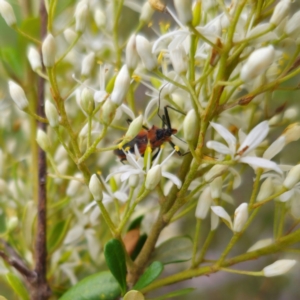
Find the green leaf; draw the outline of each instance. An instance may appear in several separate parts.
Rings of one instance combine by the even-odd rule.
[[[21,279],[12,273],[8,273],[7,275],[6,273],[6,278],[9,284],[18,296],[23,300],[30,300],[29,294],[28,293]]]
[[[117,282],[110,272],[106,271],[107,272],[102,272],[98,273],[88,276],[79,282],[67,291],[63,296],[58,299],[60,300],[110,300],[115,299],[120,295],[120,291],[119,286]]]
[[[5,233],[7,229],[6,225],[6,221],[4,211],[0,209],[0,234],[1,234]]]
[[[140,228],[141,223],[144,217],[144,215],[142,215],[138,217],[132,221],[127,230],[127,232],[134,229],[139,228]]]
[[[125,296],[124,295],[123,300],[143,300],[145,299],[144,295],[140,292],[135,290],[130,290],[132,291],[127,292]]]
[[[154,252],[152,257],[152,261],[159,261],[165,264],[175,263],[187,261],[191,259],[192,255],[192,250],[193,244],[191,238],[187,236],[178,236],[180,237],[175,237],[168,240],[164,242],[156,248]]]
[[[115,278],[118,282],[122,291],[122,294],[125,294],[127,289],[126,282],[126,272],[127,274],[126,266],[125,255],[123,247],[120,241],[116,239],[111,239],[105,246],[104,253],[106,262],[111,272]]]
[[[185,295],[195,290],[195,288],[185,288],[183,289],[171,292],[162,296],[158,297],[154,299],[151,300],[155,300],[174,299],[172,298],[180,296]]]
[[[147,286],[151,283],[160,275],[164,268],[163,264],[162,263],[158,261],[154,261],[146,270],[140,278],[133,288],[133,289],[137,290],[141,290],[143,288]]]
[[[49,236],[47,242],[47,248],[48,254],[50,254],[54,252],[62,243],[68,231],[71,219],[72,219],[71,215],[67,220],[64,220],[60,221],[54,225],[53,229],[50,231]]]
[[[24,65],[21,60],[22,55],[20,55],[19,51],[20,50],[12,47],[2,47],[0,52],[0,56],[4,66],[8,73],[18,77],[21,78],[23,73]]]
[[[136,246],[132,254],[131,255],[132,260],[135,260],[136,256],[137,257],[141,250],[147,239],[147,234],[144,234],[140,236]]]

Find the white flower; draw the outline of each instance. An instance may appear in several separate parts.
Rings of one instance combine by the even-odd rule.
[[[4,19],[8,26],[12,26],[16,24],[16,19],[13,8],[12,7],[7,1],[1,0],[0,1],[0,13]]]
[[[86,56],[84,58],[82,61],[81,71],[81,75],[87,77],[89,77],[93,67],[95,63],[95,55],[93,51]]]
[[[122,103],[126,95],[130,85],[130,75],[128,69],[126,65],[123,65],[116,78],[113,91],[111,95],[111,101],[118,106],[120,106]]]
[[[150,161],[148,161],[146,170],[143,169],[144,165],[144,160],[139,153],[139,152],[135,144],[135,155],[129,151],[124,152],[128,165],[123,165],[116,171],[110,174],[106,179],[107,182],[114,174],[122,173],[120,178],[122,182],[126,181],[130,176],[135,175],[142,175],[146,176],[150,170],[157,166],[160,166],[161,176],[170,179],[179,189],[181,186],[181,182],[179,178],[173,174],[161,170],[161,168],[170,158],[176,151],[175,148],[161,164],[157,164],[162,151],[160,151],[152,165],[150,169]],[[151,159],[150,155],[148,159]]]
[[[136,38],[136,46],[137,52],[141,59],[145,67],[148,71],[152,71],[153,70],[157,67],[157,63],[156,58],[152,53],[151,50],[151,46],[149,41],[144,37],[140,35],[137,35]]]
[[[31,46],[28,48],[27,55],[28,59],[30,64],[33,71],[36,71],[42,68],[41,58],[39,53],[37,49],[35,47]]]
[[[288,272],[296,263],[298,261],[294,260],[284,259],[282,260],[278,260],[272,264],[268,266],[263,269],[264,276],[269,277],[271,277],[281,275]]]
[[[24,91],[19,85],[12,81],[10,81],[8,82],[9,86],[9,91],[11,96],[13,100],[20,110],[23,110],[28,107],[28,103],[29,104]]]
[[[211,192],[210,187],[206,187],[200,195],[197,205],[195,213],[196,218],[201,219],[205,219],[208,213],[210,207],[213,201],[212,197],[211,196]]]
[[[246,62],[243,66],[240,73],[240,78],[245,82],[246,82],[255,78],[259,75],[265,72],[269,66],[273,63],[275,56],[275,51],[274,47],[270,45],[271,46],[264,47],[256,50],[252,53],[251,54]]]
[[[248,155],[252,151],[262,142],[267,135],[269,130],[269,126],[267,121],[263,121],[251,130],[251,131],[245,138],[237,150],[237,142],[236,137],[225,128],[221,125],[213,122],[210,123],[211,125],[219,134],[226,142],[228,146],[216,141],[207,141],[207,147],[216,151],[222,154],[230,155],[232,159],[242,163],[250,164],[248,165],[266,169],[270,169],[274,170],[279,173],[282,173],[281,169],[279,168],[277,164],[267,159],[252,156]],[[241,131],[240,133],[241,137],[242,135]]]
[[[43,42],[42,47],[42,54],[43,60],[45,67],[49,68],[54,66],[55,62],[56,49],[56,45],[55,38],[50,34],[49,33]]]
[[[245,224],[248,219],[248,204],[246,203],[242,203],[235,211],[234,217],[234,221],[233,223],[229,215],[223,207],[219,206],[212,206],[211,208],[214,213],[220,218],[223,219],[226,224],[230,228],[235,232],[241,232]]]
[[[103,197],[101,201],[103,204],[107,204],[111,202],[115,199],[119,200],[120,202],[124,203],[128,200],[128,196],[125,190],[127,190],[127,185],[123,184],[114,192],[113,192],[108,184],[106,184],[104,179],[100,176],[101,177],[101,181],[103,185],[105,188],[106,192],[103,191]],[[84,214],[91,210],[94,207],[90,217],[92,223],[96,223],[95,222],[100,214],[101,213],[96,201],[95,200],[91,202],[86,206],[85,207],[83,211]],[[98,194],[100,190],[98,186],[97,191]],[[97,190],[95,189],[92,191],[94,192]],[[99,181],[98,177],[96,179]]]

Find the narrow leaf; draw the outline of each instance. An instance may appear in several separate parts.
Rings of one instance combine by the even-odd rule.
[[[120,291],[119,286],[117,282],[110,272],[106,271],[107,272],[102,272],[91,275],[86,277],[71,288],[61,297],[60,296],[59,300],[100,300],[98,299],[107,300],[115,299],[120,295]]]
[[[30,300],[29,294],[28,293],[23,283],[20,278],[15,275],[11,273],[7,273],[9,274],[6,274],[6,278],[9,284],[18,296],[23,300]]]
[[[145,243],[147,239],[147,234],[144,234],[140,236],[136,246],[132,254],[131,253],[131,258],[133,261],[137,257]]]
[[[151,283],[160,275],[164,268],[163,264],[162,263],[158,261],[154,261],[146,270],[140,278],[133,288],[133,289],[140,290],[145,287],[149,285]]]
[[[190,260],[192,256],[192,250],[193,244],[189,236],[179,236],[179,237],[175,237],[168,240],[163,243],[156,248],[153,255],[152,260],[153,261],[159,261],[163,263],[164,264],[176,263]]]
[[[66,220],[63,220],[55,224],[52,230],[50,231],[48,240],[47,241],[48,254],[50,254],[54,252],[62,243],[68,231],[70,223],[72,217],[70,217]]]
[[[115,278],[118,282],[122,291],[122,294],[125,294],[127,288],[126,283],[126,272],[127,272],[126,268],[125,255],[123,247],[120,241],[116,239],[111,239],[105,246],[104,253],[106,262],[111,272]]]

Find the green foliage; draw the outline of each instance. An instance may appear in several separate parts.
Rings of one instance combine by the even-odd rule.
[[[139,279],[137,283],[134,285],[133,289],[140,290],[145,287],[147,286],[157,278],[161,273],[163,271],[164,267],[162,263],[158,261],[154,261],[145,271]]]
[[[101,272],[86,277],[81,281],[67,291],[63,296],[58,299],[61,300],[110,300],[114,299],[120,295],[120,291],[119,286],[117,282],[110,272]]]
[[[19,277],[12,273],[8,273],[6,276],[6,278],[9,284],[17,295],[23,300],[29,300],[30,298],[28,292],[23,283],[20,279]]]
[[[125,293],[127,289],[126,278],[127,269],[126,271],[126,266],[124,249],[120,241],[116,239],[111,239],[105,246],[104,253],[107,265],[109,268],[111,272],[119,284],[122,291],[122,294],[126,294]]]

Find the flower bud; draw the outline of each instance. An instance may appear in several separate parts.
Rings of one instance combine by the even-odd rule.
[[[27,55],[28,59],[32,69],[34,71],[40,70],[42,67],[41,58],[39,53],[35,47],[31,46],[28,48]]]
[[[206,182],[209,182],[215,178],[222,175],[228,168],[228,165],[214,165],[204,176],[204,178]]]
[[[156,59],[152,53],[150,42],[147,39],[140,35],[137,35],[136,38],[136,46],[137,52],[141,59],[145,67],[148,71],[152,71],[153,70],[157,67],[157,63]]]
[[[132,188],[136,188],[139,182],[139,176],[136,174],[134,174],[130,176],[128,182],[129,186]]]
[[[124,140],[130,141],[131,140],[135,137],[137,136],[137,135],[140,131],[142,127],[143,123],[143,117],[141,114],[140,116],[136,118],[131,122],[127,131],[125,135]]]
[[[100,119],[103,123],[104,124],[108,126],[109,125],[110,125],[113,120],[114,119],[117,107],[110,99],[108,99],[101,108],[100,113]]]
[[[300,180],[300,164],[294,166],[289,172],[283,183],[283,186],[287,189],[289,190],[293,188]]]
[[[223,180],[221,176],[219,176],[212,181],[209,186],[210,186],[211,192],[211,196],[213,199],[217,199],[221,198],[222,192],[222,190]]]
[[[148,190],[152,190],[157,186],[161,179],[162,173],[161,166],[159,165],[157,165],[153,167],[148,171],[146,178],[145,184],[145,188]]]
[[[273,11],[273,13],[270,19],[269,23],[276,25],[278,25],[283,19],[289,15],[290,6],[290,2],[288,1],[279,1]]]
[[[94,198],[95,201],[102,201],[103,197],[102,187],[100,182],[96,174],[93,174],[90,179],[89,185],[89,189]]]
[[[14,217],[10,217],[8,220],[7,225],[7,231],[10,232],[14,230],[18,225],[18,218],[16,216],[12,216]]]
[[[43,62],[45,66],[45,67],[49,68],[54,66],[55,62],[56,48],[56,43],[54,37],[50,34],[48,34],[44,41],[42,45],[42,50]]]
[[[271,46],[264,47],[256,50],[251,54],[246,62],[242,68],[240,74],[240,78],[245,82],[246,82],[255,78],[266,71],[269,66],[271,65],[274,60],[275,56],[275,51],[274,47],[270,45]]]
[[[77,195],[80,189],[83,185],[81,181],[75,179],[71,179],[73,180],[70,180],[68,186],[66,190],[66,195],[70,197],[78,196]],[[76,173],[74,176],[74,178],[83,179],[82,175],[80,173]]]
[[[51,127],[55,127],[59,126],[59,117],[58,112],[55,106],[48,100],[46,100],[45,105],[45,113]]]
[[[0,13],[4,19],[8,26],[10,26],[10,27],[16,24],[16,19],[13,8],[12,7],[9,3],[3,0],[0,0]]]
[[[93,65],[94,67],[95,59],[95,54],[92,52],[85,56],[83,60],[82,59],[81,71],[81,75],[85,77],[88,77],[92,71]]]
[[[24,91],[19,85],[12,81],[10,81],[8,82],[9,86],[9,91],[12,98],[12,99],[21,111],[28,107],[28,101],[24,92]]]
[[[130,85],[130,77],[127,66],[125,65],[123,65],[117,76],[114,84],[114,88],[111,95],[111,101],[118,106],[120,106],[122,104],[123,100],[126,95]]]
[[[210,187],[206,187],[201,194],[198,201],[195,213],[196,218],[201,219],[205,219],[208,213],[210,207],[212,203],[211,192]]]
[[[94,13],[94,20],[98,28],[101,28],[105,26],[106,22],[106,16],[101,9],[97,8]]]
[[[299,23],[300,15],[300,11],[297,11],[292,17],[288,19],[285,30],[286,34],[293,37],[298,37],[300,30]]]
[[[243,203],[235,210],[233,226],[233,230],[234,232],[238,232],[242,231],[243,228],[248,219],[248,205],[247,203]]]
[[[188,68],[187,55],[182,45],[180,45],[175,48],[171,50],[170,51],[170,58],[174,69],[177,74],[184,74],[186,73]]]
[[[41,149],[47,152],[49,151],[51,146],[50,141],[47,135],[43,130],[39,129],[38,128],[37,133],[36,140]]]
[[[274,187],[272,181],[272,180],[269,176],[262,184],[261,186],[258,194],[256,200],[258,202],[262,201],[270,196],[274,193]]]
[[[269,277],[271,277],[281,275],[288,272],[296,263],[298,261],[294,260],[284,259],[282,260],[278,260],[272,264],[268,266],[263,269],[264,276]]]
[[[83,110],[89,115],[91,115],[94,109],[94,96],[90,89],[86,88],[84,88],[81,93],[80,104]]]
[[[286,138],[285,139],[286,144],[287,144],[291,142],[299,140],[300,136],[300,123],[297,122],[297,123],[290,124],[284,131],[282,135]]]
[[[84,3],[79,2],[76,8],[75,17],[75,28],[76,32],[81,33],[85,30],[87,21],[88,11],[88,5]]]
[[[77,37],[77,36],[76,32],[69,28],[68,27],[65,31],[64,29],[64,33],[63,33],[66,40],[69,44],[72,44]]]
[[[140,18],[139,17],[140,22],[143,22],[147,24],[150,22],[155,10],[153,9],[148,1],[146,1],[143,6],[141,11]]]
[[[136,36],[132,34],[128,41],[126,48],[126,64],[129,70],[133,70],[137,67],[139,60],[139,58],[136,47]]]
[[[190,22],[191,22],[193,17],[192,12],[192,1],[190,0],[174,0],[174,4],[179,20],[185,25]]]
[[[194,109],[193,109],[189,111],[184,120],[183,124],[183,128],[184,138],[186,142],[194,142],[199,129],[199,121],[198,121],[196,113]]]

